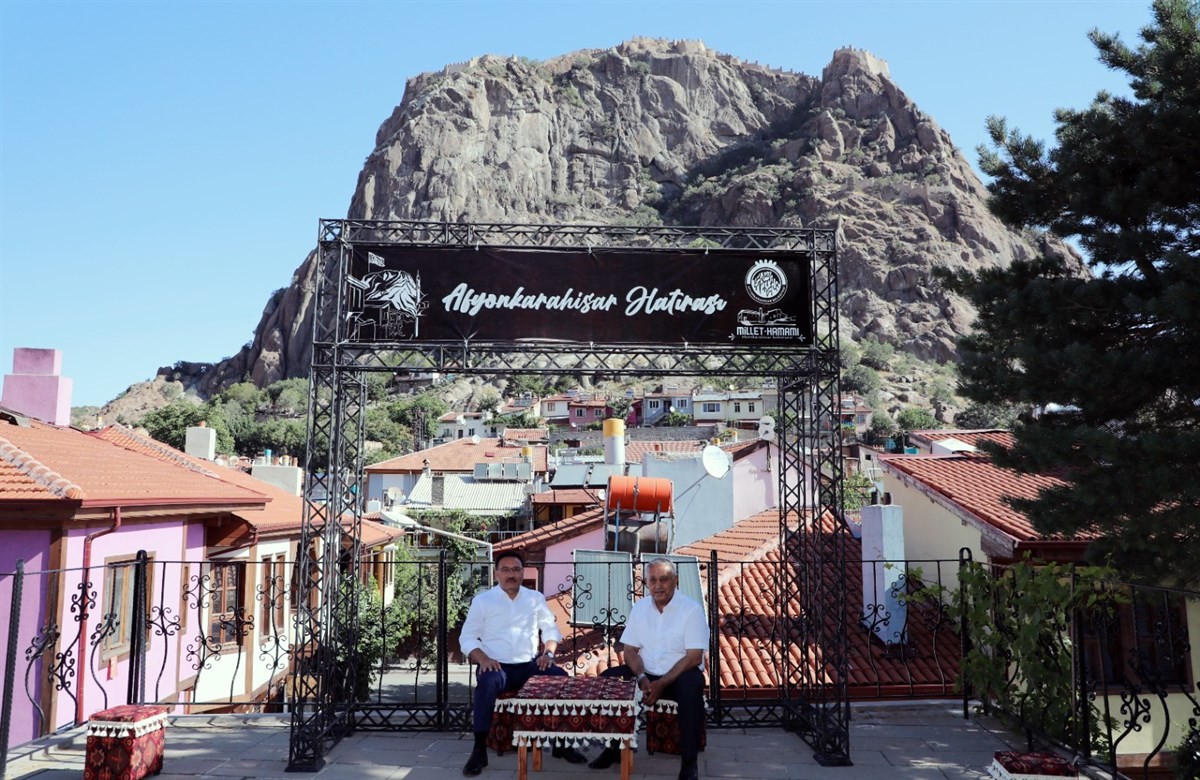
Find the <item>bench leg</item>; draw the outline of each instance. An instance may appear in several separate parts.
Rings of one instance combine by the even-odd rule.
[[[533,749],[533,771],[542,771],[542,763],[543,751],[541,747],[534,746]]]
[[[517,750],[518,772],[518,780],[528,780],[527,756],[528,750],[527,746],[522,744],[518,746]]]
[[[630,780],[633,764],[633,751],[627,742],[621,749],[621,771],[620,776],[621,780]]]

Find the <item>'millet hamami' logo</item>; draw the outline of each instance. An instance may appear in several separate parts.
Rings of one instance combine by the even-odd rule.
[[[760,259],[754,263],[746,273],[744,281],[747,294],[761,306],[755,309],[741,309],[738,314],[738,325],[732,338],[751,338],[761,340],[795,340],[800,338],[800,332],[794,315],[774,306],[784,298],[788,291],[789,284],[787,276],[778,263],[769,259]]]
[[[748,271],[745,277],[745,285],[748,293],[754,300],[763,305],[772,305],[780,301],[788,291],[788,280],[786,275],[775,261],[767,259],[762,259],[755,262]]]

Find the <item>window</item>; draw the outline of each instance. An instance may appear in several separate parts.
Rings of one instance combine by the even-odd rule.
[[[208,574],[209,602],[209,638],[221,644],[239,643],[243,635],[244,614],[244,604],[242,598],[242,584],[245,565],[244,562],[210,563]]]
[[[580,418],[584,417],[586,411],[582,408],[577,408],[575,411],[575,416]]]
[[[264,625],[272,626],[281,631],[285,628],[286,613],[285,592],[286,592],[283,554],[272,557],[263,557],[262,562],[262,584],[261,597],[264,608]]]
[[[1119,685],[1181,685],[1190,689],[1193,683],[1184,597],[1179,594],[1162,591],[1138,589],[1127,602],[1106,609],[1096,609],[1085,615],[1083,644],[1088,677],[1098,682]]]
[[[733,402],[733,411],[736,415],[741,413],[741,402]]]
[[[597,417],[603,417],[604,415],[604,410],[600,408],[598,408],[594,410],[594,416]]]
[[[689,399],[685,398],[676,399],[675,404],[676,408],[680,409],[680,410],[688,408],[689,403]]]
[[[545,407],[547,412],[557,412],[557,402],[546,402]]]
[[[702,405],[702,412],[707,413],[720,413],[720,404],[717,402],[704,402]]]
[[[128,654],[130,649],[134,618],[135,556],[118,556],[105,559],[103,602],[103,610],[98,626],[103,627],[111,621],[111,626],[106,628],[101,648],[102,659]],[[147,634],[151,596],[153,592],[153,564],[147,566],[146,583]]]
[[[657,410],[661,408],[661,401],[657,400],[648,400],[648,410]]]
[[[756,406],[755,402],[748,402],[748,412],[752,414],[756,412]]]

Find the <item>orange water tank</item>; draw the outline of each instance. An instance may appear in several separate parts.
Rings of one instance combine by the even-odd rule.
[[[671,513],[673,487],[671,479],[627,476],[613,476],[609,477],[607,503],[610,508],[641,512],[652,512]]]

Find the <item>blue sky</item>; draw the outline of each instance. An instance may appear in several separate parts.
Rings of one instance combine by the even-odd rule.
[[[61,348],[64,373],[75,381],[74,404],[101,404],[177,360],[216,361],[249,342],[270,293],[287,283],[315,241],[318,219],[345,216],[362,163],[372,149],[376,130],[401,100],[408,77],[486,53],[543,59],[583,48],[606,48],[636,36],[695,39],[730,55],[817,76],[839,46],[863,47],[889,62],[893,79],[924,111],[933,116],[974,164],[987,114],[999,114],[1024,131],[1050,140],[1054,107],[1086,105],[1100,88],[1123,92],[1125,82],[1099,64],[1085,33],[1095,26],[1132,42],[1151,17],[1148,0],[880,2],[570,2],[82,2],[0,0],[0,372],[9,374],[14,346]]]

